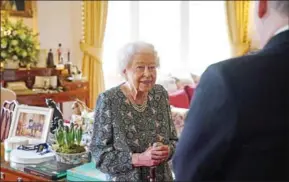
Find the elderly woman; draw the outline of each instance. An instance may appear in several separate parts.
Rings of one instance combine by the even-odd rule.
[[[121,181],[147,181],[150,174],[150,169],[155,167],[157,181],[172,181],[173,179],[168,163],[174,153],[177,137],[175,128],[171,118],[170,107],[168,103],[168,95],[165,89],[160,85],[155,84],[159,59],[153,45],[143,42],[135,42],[126,45],[122,50],[119,59],[119,71],[124,77],[126,81],[120,85],[112,88],[99,95],[96,106],[95,113],[95,119],[91,144],[90,149],[97,168],[108,175],[108,180]],[[156,143],[160,144],[157,147],[152,145]]]

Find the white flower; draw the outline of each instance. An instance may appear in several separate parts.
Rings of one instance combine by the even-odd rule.
[[[12,34],[14,36],[18,35],[17,34],[17,31],[13,31]]]
[[[13,55],[12,59],[16,61],[17,59],[18,61],[18,57],[15,55]]]
[[[18,45],[18,40],[13,40],[12,39],[11,44],[15,46]]]
[[[7,54],[6,53],[2,51],[1,54],[2,57],[5,58]]]
[[[22,54],[23,57],[26,57],[27,56],[27,52],[25,51],[23,51]]]
[[[7,44],[1,44],[1,48],[5,49],[7,46]]]
[[[25,34],[21,34],[20,37],[21,40],[23,40],[27,37],[26,36]]]
[[[7,35],[11,35],[11,30],[8,30],[7,33]]]

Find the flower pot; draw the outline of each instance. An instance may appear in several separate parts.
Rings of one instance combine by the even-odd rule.
[[[79,164],[85,162],[87,162],[89,159],[89,152],[85,152],[73,154],[59,153],[55,151],[53,151],[56,157],[56,161],[67,164],[72,164],[74,165]]]

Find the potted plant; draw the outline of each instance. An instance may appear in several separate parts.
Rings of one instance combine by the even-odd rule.
[[[1,12],[1,51],[0,60],[1,64],[8,64],[12,62],[19,64],[19,66],[25,67],[29,65],[35,65],[38,61],[38,57],[40,46],[39,48],[39,43],[37,39],[38,34],[34,34],[31,28],[30,28],[24,24],[23,19],[16,20],[15,22],[10,20],[8,14]]]
[[[70,126],[64,126],[63,124],[63,120],[59,120],[59,126],[56,131],[55,134],[56,144],[53,145],[52,148],[56,156],[56,160],[63,163],[70,164],[78,164],[82,163],[85,157],[87,157],[88,153],[86,150],[85,146],[81,145],[82,135],[82,128],[83,127],[74,125],[74,123],[71,123]]]

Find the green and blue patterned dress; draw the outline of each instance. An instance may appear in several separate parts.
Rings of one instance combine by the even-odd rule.
[[[160,141],[170,146],[170,159],[174,153],[177,136],[175,128],[171,118],[171,115],[167,91],[160,85],[156,84],[149,92],[148,96],[147,109],[143,112],[139,112],[134,109],[120,88],[120,85],[104,92],[98,98],[95,111],[95,119],[93,129],[93,133],[90,148],[93,159],[96,163],[96,168],[107,174],[108,180],[119,181],[147,181],[147,177],[149,176],[149,167],[133,167],[132,164],[131,153],[142,153],[154,142]],[[172,174],[167,161],[156,167],[157,181],[173,181]]]

